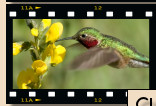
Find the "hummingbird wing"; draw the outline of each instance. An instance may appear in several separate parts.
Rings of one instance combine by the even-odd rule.
[[[104,65],[105,65],[118,61],[119,59],[118,55],[116,54],[114,49],[112,48],[106,48],[95,47],[91,48],[86,52],[80,55],[73,60],[70,67],[72,69],[89,69],[97,67]]]

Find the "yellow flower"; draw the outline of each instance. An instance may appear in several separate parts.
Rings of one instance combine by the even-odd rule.
[[[64,59],[66,52],[66,50],[63,46],[59,45],[55,46],[54,44],[49,44],[45,50],[42,56],[43,61],[46,57],[51,56],[51,60],[50,63],[55,66],[56,65],[62,62]]]
[[[50,41],[54,43],[58,38],[59,40],[59,38],[61,35],[63,31],[63,27],[62,23],[58,22],[53,24],[52,24],[50,28],[46,34],[46,42]]]
[[[59,45],[55,47],[54,50],[54,54],[51,58],[51,63],[54,64],[58,64],[62,62],[64,58],[66,51],[66,50],[63,46]]]
[[[44,30],[45,28],[50,26],[51,24],[51,19],[42,19],[43,25]]]
[[[47,68],[47,65],[41,60],[37,60],[33,62],[32,67],[38,75],[42,75],[46,72]]]
[[[21,52],[22,45],[21,45],[17,43],[13,43],[13,55],[16,55]]]
[[[38,29],[34,28],[31,29],[31,34],[34,36],[38,36]]]
[[[33,70],[34,69],[27,69],[26,71],[22,70],[24,71],[21,71],[17,79],[17,84],[19,89],[30,89],[35,87],[38,82],[38,77]]]

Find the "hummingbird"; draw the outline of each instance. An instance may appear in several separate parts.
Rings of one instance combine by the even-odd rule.
[[[75,58],[71,64],[71,68],[74,69],[88,69],[97,67],[105,65],[108,65],[115,68],[122,68],[126,67],[137,68],[148,68],[149,66],[149,58],[138,52],[134,47],[115,37],[108,35],[106,35],[102,33],[98,30],[94,28],[90,27],[85,27],[80,30],[73,36],[60,39],[57,41],[70,40],[74,40],[78,41],[78,43],[84,46],[87,50],[85,53],[81,54],[77,57]]]

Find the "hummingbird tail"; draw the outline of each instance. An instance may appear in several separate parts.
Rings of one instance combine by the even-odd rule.
[[[136,68],[148,68],[149,66],[149,61],[139,61],[134,59],[130,59],[129,64],[128,63],[129,67]]]

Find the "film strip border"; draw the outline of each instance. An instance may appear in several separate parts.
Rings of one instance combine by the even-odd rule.
[[[30,18],[34,17],[38,17],[36,15],[36,11],[30,11],[29,10],[28,15]],[[125,14],[125,18],[128,17],[133,17],[133,14],[135,14],[131,11],[126,11]],[[94,11],[87,11],[86,13],[86,17],[94,17]],[[15,11],[10,11],[9,14],[10,17],[18,17],[17,14],[19,14]],[[67,17],[75,17],[75,12],[73,11],[68,11],[67,13]],[[145,13],[145,17],[153,17],[153,12],[151,11],[146,11]],[[48,11],[47,15],[49,15],[46,17],[55,17],[55,11]],[[106,17],[113,17],[114,15],[113,16],[113,11],[107,11],[106,13]]]
[[[155,16],[155,5],[136,5],[120,4],[116,5],[106,4],[96,4],[98,5],[90,4],[65,4],[67,5],[59,4],[52,4],[40,5],[42,4],[34,5],[35,4],[29,5],[17,5],[19,4],[13,5],[13,3],[10,7],[10,5],[7,5],[7,15],[9,18],[16,19],[23,18],[21,19],[32,18],[48,18],[67,19],[107,19],[128,19],[126,18],[135,19],[149,19]]]
[[[117,104],[126,104],[127,102],[127,90],[112,90],[94,89],[82,89],[78,90],[78,89],[61,90],[57,89],[58,90],[13,90],[7,93],[8,98],[6,99],[10,102],[11,100],[11,103],[35,103],[33,104],[37,103],[58,104],[64,104],[68,103],[73,104],[91,104],[95,103],[102,104],[108,104],[112,103]]]
[[[127,103],[127,99],[126,94],[127,96],[127,90],[122,89],[116,90],[118,89],[79,89],[59,90],[52,89],[54,90],[16,90],[12,89],[14,83],[10,81],[13,79],[13,72],[12,53],[8,50],[12,50],[12,47],[10,46],[12,42],[12,25],[13,19],[30,19],[28,18],[37,19],[49,18],[60,19],[149,19],[150,21],[150,35],[155,35],[155,26],[156,18],[155,20],[156,5],[123,5],[117,4],[119,5],[115,5],[107,4],[109,5],[99,4],[98,5],[88,4],[83,5],[77,4],[71,4],[61,5],[57,4],[51,5],[53,4],[36,5],[34,4],[30,5],[12,4],[8,5],[7,3],[7,9],[6,14],[7,20],[6,24],[7,24],[7,57],[7,80],[6,78],[7,84],[7,90],[6,95],[7,103],[15,104],[20,103],[44,103],[61,104],[67,103],[78,104],[91,104],[95,103],[108,104],[125,104]],[[154,75],[151,70],[152,68],[152,63],[154,67],[154,62],[150,62],[150,89],[155,89],[154,84],[155,86],[155,79]],[[102,10],[95,10],[95,7],[100,7],[98,6],[102,6]],[[150,50],[150,55],[155,52]],[[32,99],[33,102],[28,102],[27,101]],[[150,36],[150,40],[151,38],[153,36]],[[89,95],[93,97],[88,97]],[[88,95],[87,97],[87,93],[88,91]],[[34,102],[35,100],[36,98],[36,102]],[[37,8],[38,6],[38,9],[34,9]],[[110,97],[107,96],[112,96]]]
[[[73,2],[72,0],[65,0],[67,1],[59,0],[21,0],[20,2]],[[114,1],[116,0],[75,0],[74,2],[125,2],[124,0]],[[130,0],[126,1],[127,2],[143,2],[140,0],[133,0],[129,1]],[[19,2],[18,0],[5,0],[8,2]],[[151,0],[150,0],[148,1],[143,1],[146,2],[156,2]]]

